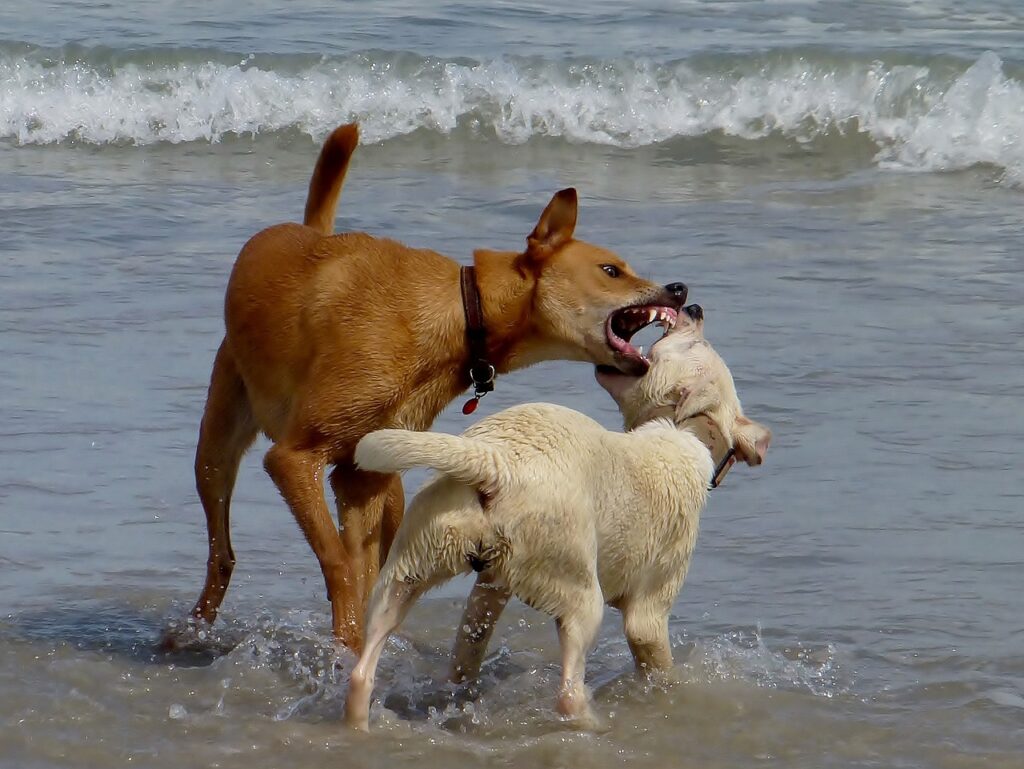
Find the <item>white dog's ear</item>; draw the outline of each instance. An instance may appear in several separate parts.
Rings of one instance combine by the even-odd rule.
[[[751,466],[760,465],[764,460],[772,435],[770,430],[762,425],[741,415],[736,418],[733,438],[737,456]]]

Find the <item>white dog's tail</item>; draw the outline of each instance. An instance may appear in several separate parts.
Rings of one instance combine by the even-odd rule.
[[[479,440],[441,433],[420,432],[397,429],[385,429],[369,433],[360,440],[355,451],[355,462],[361,469],[387,473],[403,471],[415,467],[429,467],[472,487],[493,489],[501,484],[507,476],[505,456],[492,445]]]

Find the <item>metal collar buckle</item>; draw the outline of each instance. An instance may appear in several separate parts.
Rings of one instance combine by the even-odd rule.
[[[493,390],[496,376],[496,369],[487,359],[486,329],[484,322],[481,299],[477,285],[474,267],[465,266],[460,269],[460,282],[466,325],[466,333],[471,362],[468,371],[469,377],[474,389],[474,396],[464,404],[462,411],[465,415],[473,413],[482,397]]]

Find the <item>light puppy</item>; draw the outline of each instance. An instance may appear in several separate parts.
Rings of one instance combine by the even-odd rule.
[[[611,432],[578,411],[549,404],[529,404],[511,408],[480,421],[461,436],[385,429],[365,436],[357,446],[355,460],[362,469],[389,473],[425,465],[441,472],[415,496],[373,591],[367,615],[366,646],[351,676],[345,711],[348,724],[366,729],[375,672],[384,643],[419,596],[441,582],[474,569],[480,573],[456,646],[453,677],[457,680],[477,675],[493,624],[509,594],[556,618],[563,670],[557,704],[560,714],[587,723],[593,721],[584,681],[585,656],[594,641],[605,603],[619,609],[638,672],[669,669],[672,663],[667,623],[669,611],[685,577],[710,483],[719,481],[736,457],[754,466],[763,462],[771,432],[744,416],[728,367],[703,337],[703,312],[692,304],[679,313],[664,313],[659,319],[671,328],[651,349],[651,369],[640,378],[600,367],[596,376],[620,406],[628,433]]]

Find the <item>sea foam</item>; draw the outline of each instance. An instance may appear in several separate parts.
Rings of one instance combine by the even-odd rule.
[[[215,142],[230,135],[255,135],[295,129],[318,139],[339,122],[359,120],[365,142],[379,142],[420,130],[445,134],[466,125],[479,136],[517,145],[538,137],[560,137],[574,142],[635,148],[677,138],[718,134],[754,141],[775,135],[804,144],[826,136],[868,139],[877,147],[876,162],[885,167],[924,171],[957,170],[984,163],[1000,168],[1012,182],[1024,182],[1024,84],[1006,74],[1000,57],[987,52],[973,62],[888,63],[864,58],[833,58],[814,51],[786,51],[747,57],[674,61],[555,61],[543,59],[446,60],[401,53],[375,52],[330,59],[250,57],[231,63],[224,54],[166,51],[117,56],[96,50],[54,51],[7,45],[0,48],[0,139],[26,144],[76,143],[145,145],[160,142]]]

